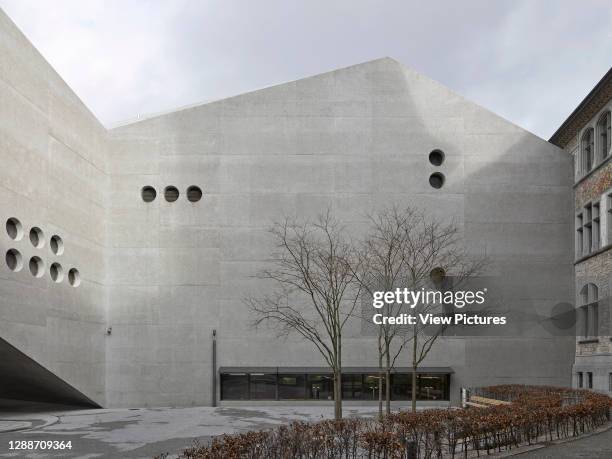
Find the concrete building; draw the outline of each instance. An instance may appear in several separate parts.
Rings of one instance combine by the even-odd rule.
[[[564,151],[389,58],[382,59],[105,129],[2,12],[0,19],[0,218],[5,224],[0,233],[0,248],[5,257],[0,277],[0,398],[51,400],[105,406],[204,405],[235,400],[324,400],[329,398],[329,374],[312,345],[294,337],[280,343],[270,330],[252,330],[244,298],[263,288],[253,275],[266,264],[272,247],[266,228],[285,213],[309,217],[328,207],[346,224],[358,229],[368,211],[390,203],[415,206],[435,216],[457,220],[469,251],[492,256],[486,283],[515,325],[502,336],[445,336],[438,340],[419,374],[419,397],[424,400],[458,402],[460,387],[500,383],[571,385],[575,334],[559,332],[549,321],[559,306],[575,303],[571,158]],[[375,338],[354,326],[345,337],[346,397],[360,403],[373,397],[373,374],[377,361]],[[408,372],[400,368],[392,381],[395,400],[407,399]],[[427,159],[433,150],[444,151],[444,162],[437,167]],[[218,350],[215,368],[212,361],[213,329]]]
[[[575,268],[575,283],[577,320],[576,347],[573,380],[574,387],[591,389],[607,393],[612,393],[612,350],[610,302],[612,282],[612,186],[611,139],[612,81],[612,68],[606,74],[549,140],[563,149],[573,158],[574,170]]]

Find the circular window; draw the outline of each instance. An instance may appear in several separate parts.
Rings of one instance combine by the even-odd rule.
[[[42,277],[44,273],[44,263],[40,257],[35,256],[30,259],[29,263],[29,267],[31,274],[35,277]]]
[[[187,190],[187,199],[191,202],[196,202],[200,200],[201,199],[203,194],[200,188],[196,186],[190,186]]]
[[[432,151],[429,155],[429,160],[432,165],[437,166],[441,166],[444,161],[445,157],[444,153],[440,150],[437,149]]]
[[[434,285],[440,285],[446,276],[446,273],[444,269],[440,267],[435,267],[437,268],[432,269],[430,273],[430,279]]]
[[[63,240],[62,240],[60,236],[56,235],[53,235],[50,240],[50,247],[52,251],[55,255],[59,255],[63,254],[64,250]]]
[[[6,223],[6,229],[7,233],[12,240],[18,241],[22,239],[23,235],[23,229],[20,221],[15,218],[9,218]]]
[[[150,186],[146,186],[142,188],[141,193],[142,198],[144,202],[151,202],[155,200],[157,194],[155,188],[154,188]]]
[[[20,252],[15,249],[9,249],[6,253],[5,257],[6,263],[10,270],[16,272],[20,271],[23,267],[23,261]]]
[[[170,202],[174,202],[178,199],[179,195],[179,191],[176,187],[172,186],[165,187],[164,194],[166,201]]]
[[[429,178],[429,182],[432,187],[438,189],[442,187],[445,181],[445,176],[441,173],[436,172],[436,173],[431,174]]]
[[[30,231],[29,236],[31,242],[34,247],[38,248],[42,248],[44,245],[44,237],[43,233],[41,229],[37,227],[33,227]]]
[[[62,266],[58,263],[53,263],[50,268],[50,275],[51,277],[54,282],[59,283],[63,280],[64,275]]]
[[[71,268],[68,273],[68,280],[71,286],[75,287],[79,286],[81,282],[80,275],[79,271],[75,268]]]

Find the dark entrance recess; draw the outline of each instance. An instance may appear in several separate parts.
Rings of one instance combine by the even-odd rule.
[[[99,408],[100,406],[73,387],[45,368],[6,341],[0,338],[0,399],[6,399],[39,402],[78,406]]]

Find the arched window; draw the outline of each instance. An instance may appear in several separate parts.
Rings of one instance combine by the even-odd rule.
[[[598,289],[596,285],[592,283],[585,284],[580,292],[580,321],[582,336],[585,337],[594,337],[598,336]]]
[[[599,143],[598,149],[602,160],[606,158],[610,154],[612,134],[611,136],[611,115],[610,111],[606,111],[600,118],[597,124],[598,143]]]
[[[583,173],[585,174],[589,172],[592,168],[594,164],[594,132],[593,128],[588,128],[584,133],[581,140],[582,164]]]

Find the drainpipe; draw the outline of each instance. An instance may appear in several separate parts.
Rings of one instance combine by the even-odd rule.
[[[216,355],[217,351],[216,340],[216,329],[213,329],[212,336],[212,407],[217,407],[216,395],[217,391],[216,384],[217,386],[216,367],[217,367],[216,362]]]

